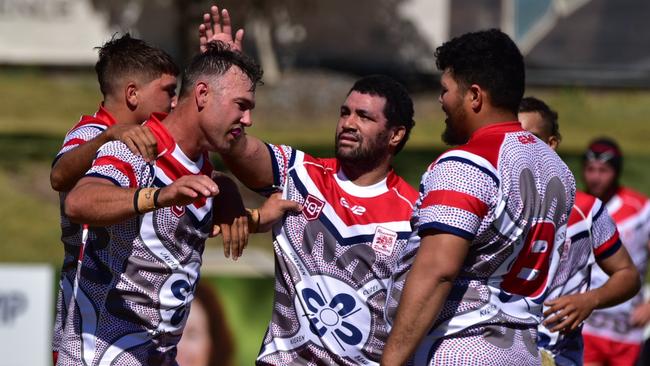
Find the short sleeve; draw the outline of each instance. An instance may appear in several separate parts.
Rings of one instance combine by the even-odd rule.
[[[151,185],[155,174],[153,165],[147,163],[139,156],[132,153],[125,144],[119,141],[112,141],[103,145],[100,148],[94,161],[86,176],[98,177],[106,179],[121,187],[146,187]]]
[[[267,196],[277,191],[282,190],[285,188],[289,171],[293,166],[296,154],[296,150],[289,146],[283,145],[266,144],[270,154],[274,181],[272,186],[255,190],[261,194]]]
[[[471,240],[475,237],[484,218],[494,204],[498,190],[497,184],[492,176],[485,172],[482,168],[460,160],[446,159],[435,164],[423,175],[420,186],[420,197],[418,201],[418,233],[432,229],[450,233]]]
[[[591,228],[592,232],[592,247],[596,260],[600,261],[614,254],[622,245],[616,225],[605,207],[600,200],[597,200],[592,210],[593,219]]]
[[[85,125],[80,127],[79,127],[72,130],[67,134],[65,138],[61,148],[57,154],[54,160],[53,165],[64,154],[73,149],[95,138],[105,130],[95,125]]]

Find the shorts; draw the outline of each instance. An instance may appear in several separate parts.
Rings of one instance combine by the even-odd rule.
[[[584,348],[584,364],[597,363],[614,366],[631,366],[635,365],[641,350],[641,345],[628,343],[619,342],[596,336],[585,334],[583,332]]]

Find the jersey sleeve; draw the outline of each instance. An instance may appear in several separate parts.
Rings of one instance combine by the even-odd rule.
[[[423,175],[420,186],[420,197],[418,203],[418,232],[420,236],[424,231],[433,229],[452,234],[471,240],[475,237],[485,216],[493,205],[497,196],[498,187],[493,178],[479,167],[459,160],[448,159],[435,164]]]
[[[97,126],[91,125],[86,125],[79,127],[72,130],[65,136],[62,146],[55,158],[53,164],[64,154],[69,151],[95,138],[105,130]]]
[[[597,261],[603,260],[612,255],[623,245],[619,237],[619,233],[613,220],[600,200],[597,200],[592,210],[593,219],[591,228],[592,232],[592,248]]]
[[[262,195],[268,196],[273,193],[284,189],[287,181],[288,173],[295,161],[296,154],[296,150],[289,146],[283,145],[266,144],[270,154],[273,174],[273,185],[255,190]]]
[[[119,141],[112,141],[103,145],[100,148],[94,161],[86,176],[105,178],[120,187],[129,187],[131,188],[152,186],[154,175],[154,169],[153,165],[147,163],[139,156],[132,153],[125,144]]]

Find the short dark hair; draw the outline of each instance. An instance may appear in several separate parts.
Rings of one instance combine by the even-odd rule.
[[[139,39],[133,38],[127,33],[120,37],[114,34],[112,38],[100,47],[96,47],[99,51],[99,57],[95,67],[101,92],[105,96],[116,91],[118,81],[125,76],[134,76],[140,78],[145,82],[149,82],[165,74],[177,76],[180,71],[169,54],[158,48],[154,47]]]
[[[401,142],[397,145],[395,154],[399,153],[407,142],[411,130],[414,126],[415,122],[413,118],[414,114],[413,102],[406,89],[402,84],[387,76],[381,75],[371,75],[362,78],[355,82],[348,94],[348,95],[354,91],[364,94],[368,94],[385,98],[386,102],[383,112],[387,120],[387,126],[392,127],[404,126],[406,130],[405,135]]]
[[[243,53],[232,49],[223,42],[216,41],[208,43],[206,51],[195,56],[185,70],[182,79],[181,89],[179,98],[183,98],[190,93],[195,83],[201,75],[207,75],[218,76],[223,75],[233,66],[238,67],[251,81],[251,91],[254,91],[257,85],[261,84],[261,80],[263,73],[259,65],[252,59]]]
[[[550,135],[556,137],[558,141],[561,141],[561,135],[559,131],[558,117],[558,113],[550,108],[546,103],[539,99],[534,97],[524,97],[519,106],[519,113],[532,112],[538,112],[545,124],[545,127]]]
[[[475,83],[488,92],[493,106],[516,114],[525,89],[525,74],[523,57],[516,45],[509,36],[497,29],[468,33],[446,42],[435,50],[437,68],[442,71],[450,70],[455,81],[465,88]]]

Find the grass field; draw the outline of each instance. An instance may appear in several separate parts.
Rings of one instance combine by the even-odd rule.
[[[0,70],[0,232],[4,236],[0,243],[0,262],[46,262],[58,266],[63,256],[59,240],[57,195],[49,188],[49,164],[56,153],[65,133],[83,113],[94,113],[100,99],[94,76],[89,73],[53,74],[31,70],[15,71]],[[609,135],[620,141],[625,155],[623,182],[650,195],[650,124],[645,120],[650,114],[650,91],[563,89],[532,89],[527,93],[546,100],[559,111],[561,128],[564,139],[560,152],[575,173],[579,172],[580,154],[589,140],[599,135]],[[257,91],[258,106],[254,113],[255,125],[249,132],[272,142],[291,144],[319,156],[332,156],[334,128],[337,119],[339,105],[353,80],[339,75],[320,75],[316,80],[304,75],[289,75],[286,82],[277,87],[264,86]],[[259,348],[265,327],[271,313],[272,285],[271,279],[247,279],[221,277],[208,279],[219,288],[238,342],[239,364],[250,365]],[[416,187],[425,168],[444,148],[439,137],[442,130],[442,116],[435,92],[414,95],[417,124],[407,148],[396,157],[395,169]],[[253,245],[269,248],[267,235],[254,238]]]

